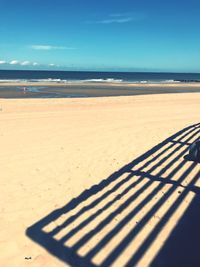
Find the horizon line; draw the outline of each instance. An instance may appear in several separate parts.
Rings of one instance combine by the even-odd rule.
[[[43,69],[0,69],[0,71],[28,71],[26,72],[33,71],[41,71],[58,72],[96,72],[119,73],[160,73],[177,74],[200,74],[200,72],[195,72],[189,71],[185,72],[179,71],[132,71],[128,70],[126,71],[122,70],[118,71],[114,71],[110,70],[111,71],[105,70],[71,70],[61,70]]]

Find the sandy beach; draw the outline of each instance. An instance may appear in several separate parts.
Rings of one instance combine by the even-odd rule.
[[[200,266],[199,246],[200,242],[199,194],[200,180],[199,165],[184,159],[190,144],[199,138],[200,93],[157,94],[130,96],[91,98],[19,99],[0,99],[0,156],[1,174],[0,179],[1,189],[0,200],[1,204],[0,237],[0,265],[6,267],[19,267],[29,266],[40,267],[67,266],[80,267],[113,266],[117,267],[130,266],[171,266]]]

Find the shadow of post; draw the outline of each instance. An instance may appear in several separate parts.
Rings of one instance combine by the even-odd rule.
[[[59,259],[74,267],[119,266],[177,266],[200,266],[200,254],[197,249],[200,244],[200,232],[197,228],[200,224],[200,203],[198,182],[200,177],[199,167],[198,163],[186,161],[184,157],[188,150],[188,146],[199,138],[200,124],[196,124],[185,128],[160,143],[116,172],[100,183],[83,192],[80,196],[72,200],[63,207],[54,211],[28,228],[26,232],[27,236],[42,246]],[[193,250],[191,244],[196,245]]]

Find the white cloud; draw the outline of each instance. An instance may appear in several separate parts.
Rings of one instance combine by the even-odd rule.
[[[12,65],[25,66],[23,67],[27,66],[28,68],[32,66],[46,66],[53,67],[57,67],[57,65],[53,63],[47,64],[43,64],[36,62],[32,62],[28,60],[21,61],[17,60],[13,60],[9,61],[10,62],[4,60],[0,60],[0,64],[8,64]]]
[[[20,63],[20,65],[24,66],[32,64],[29,62],[31,61],[24,61]]]
[[[32,45],[31,48],[35,50],[51,50],[52,48],[52,46],[46,45]]]
[[[105,24],[114,24],[112,23],[119,24],[126,23],[134,21],[138,21],[142,20],[146,18],[146,15],[142,13],[113,13],[108,15],[107,18],[95,21],[91,21],[87,23]]]
[[[33,45],[29,47],[33,48],[31,49],[38,50],[47,50],[45,51],[52,50],[72,50],[76,48],[70,47],[60,46],[44,45]]]
[[[97,21],[97,23],[104,24],[119,23],[126,23],[134,20],[132,19],[134,18],[128,17],[126,18],[121,18],[111,19],[107,19],[99,21]]]
[[[9,64],[14,65],[19,64],[19,61],[15,60],[13,60],[9,62]]]

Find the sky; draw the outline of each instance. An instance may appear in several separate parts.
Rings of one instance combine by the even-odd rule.
[[[0,69],[36,69],[69,70],[126,71],[147,71],[170,72],[200,72],[200,0],[98,0],[0,0]]]

